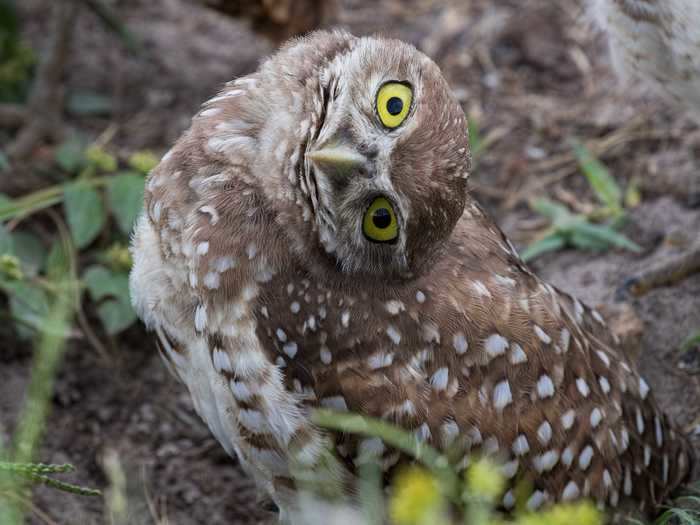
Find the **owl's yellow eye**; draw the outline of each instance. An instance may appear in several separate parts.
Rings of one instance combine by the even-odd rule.
[[[377,197],[371,204],[365,213],[363,220],[363,234],[370,240],[376,242],[392,242],[398,237],[398,225],[395,213],[391,204],[385,197]]]
[[[397,128],[406,118],[410,109],[412,100],[412,90],[408,85],[397,82],[388,82],[381,87],[377,95],[376,106],[378,115],[383,125],[388,128]]]

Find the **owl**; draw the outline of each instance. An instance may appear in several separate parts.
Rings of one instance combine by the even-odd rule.
[[[468,192],[470,157],[466,118],[435,63],[402,41],[321,31],[289,43],[251,75],[235,80],[204,105],[192,124],[147,179],[145,206],[133,239],[134,266],[130,281],[134,304],[145,325],[155,331],[166,366],[188,387],[195,408],[228,453],[235,456],[281,509],[282,522],[295,522],[298,486],[292,470],[331,464],[331,474],[352,492],[357,451],[373,450],[387,473],[407,459],[378,440],[336,434],[315,426],[310,415],[318,407],[354,412],[395,423],[442,450],[461,450],[460,465],[467,466],[471,454],[496,455],[508,480],[530,479],[529,509],[589,496],[605,507],[652,510],[690,475],[692,455],[688,442],[658,408],[649,387],[618,346],[599,313],[536,277],[521,261],[511,243]],[[514,490],[506,491],[501,505],[508,510],[515,504]],[[327,462],[328,450],[339,460]]]

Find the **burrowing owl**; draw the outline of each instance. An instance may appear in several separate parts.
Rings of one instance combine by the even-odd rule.
[[[535,277],[521,261],[509,241],[467,192],[470,159],[466,120],[435,63],[412,47],[394,40],[354,37],[344,32],[320,32],[287,45],[252,75],[230,82],[220,94],[205,103],[192,125],[148,178],[145,211],[138,224],[133,247],[135,264],[131,279],[134,302],[146,325],[156,331],[165,363],[189,388],[196,408],[221,444],[267,489],[283,511],[293,516],[295,481],[290,474],[290,463],[314,467],[328,445],[340,456],[337,476],[353,480],[353,455],[361,445],[381,452],[387,469],[404,459],[378,442],[360,442],[323,431],[310,423],[310,410],[319,406],[359,412],[395,422],[441,448],[457,444],[465,451],[500,455],[507,477],[529,476],[534,488],[528,506],[588,496],[612,508],[629,502],[649,512],[689,475],[690,446],[657,407],[647,384],[618,348],[600,314]],[[507,509],[515,503],[512,490],[502,500]]]

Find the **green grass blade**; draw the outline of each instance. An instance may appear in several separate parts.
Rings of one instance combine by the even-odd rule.
[[[618,213],[622,211],[622,203],[623,193],[620,187],[605,165],[595,158],[585,146],[579,143],[575,143],[573,148],[581,170],[586,177],[592,189],[601,203],[611,209],[614,213]]]
[[[530,245],[522,252],[521,257],[523,261],[528,262],[546,253],[559,250],[565,247],[566,243],[566,239],[559,233],[552,233],[542,238]]]
[[[530,206],[533,210],[549,219],[556,226],[573,221],[574,216],[567,207],[563,205],[546,198],[538,198],[530,201]]]
[[[453,498],[458,498],[457,488],[459,484],[459,480],[455,471],[450,467],[447,459],[433,447],[419,440],[415,435],[385,421],[374,418],[322,409],[313,411],[312,419],[315,424],[332,430],[371,437],[379,437],[388,445],[414,458],[434,473],[437,478],[443,482],[447,493]]]
[[[700,330],[696,333],[691,335],[684,340],[680,347],[680,352],[686,352],[696,346],[700,346]]]
[[[609,245],[628,250],[637,253],[641,252],[642,248],[622,234],[618,233],[608,226],[597,225],[586,222],[579,222],[574,227],[574,231],[581,235],[603,242]]]

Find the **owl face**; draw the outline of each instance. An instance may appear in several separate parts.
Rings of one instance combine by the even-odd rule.
[[[400,42],[374,39],[356,39],[349,48],[318,69],[317,82],[320,100],[312,119],[316,123],[305,138],[301,185],[310,195],[315,239],[314,248],[306,253],[316,263],[340,273],[385,279],[406,279],[416,275],[428,264],[437,247],[449,234],[463,211],[469,162],[469,153],[466,120],[435,64],[412,47]]]

